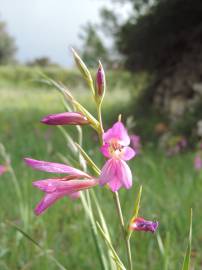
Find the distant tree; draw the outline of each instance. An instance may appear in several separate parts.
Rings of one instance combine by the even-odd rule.
[[[15,58],[16,49],[15,42],[14,38],[9,35],[6,28],[6,23],[2,21],[0,21],[0,65],[7,64],[12,62],[15,60],[14,56]]]
[[[27,63],[28,66],[33,66],[48,67],[53,66],[55,67],[59,65],[57,64],[52,62],[50,58],[46,57],[40,57],[28,62]]]
[[[87,24],[87,25],[82,28],[82,34],[80,34],[80,38],[82,39],[82,52],[81,54],[82,58],[87,65],[91,68],[97,67],[97,61],[95,60],[101,60],[104,64],[109,66],[111,65],[111,61],[110,59],[108,50],[103,43],[98,33],[98,31],[95,26],[90,23]]]
[[[171,66],[178,62],[184,52],[190,48],[190,45],[196,42],[201,43],[202,37],[202,0],[191,1],[193,0],[159,0],[144,15],[140,16],[135,20],[129,19],[125,24],[121,26],[117,35],[117,41],[118,47],[122,54],[124,54],[126,58],[126,66],[131,69],[160,70],[166,66]]]

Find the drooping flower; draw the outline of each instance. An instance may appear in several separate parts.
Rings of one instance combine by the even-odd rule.
[[[78,112],[63,112],[65,113],[54,114],[48,115],[44,117],[41,121],[43,123],[49,125],[82,125],[89,124],[89,122],[87,118],[82,114]]]
[[[67,176],[55,178],[44,179],[33,182],[33,185],[44,192],[45,192],[45,195],[36,207],[35,210],[35,215],[39,215],[59,199],[65,196],[68,196],[72,198],[76,198],[79,197],[79,192],[86,189],[96,186],[98,184],[98,180],[94,178],[88,174],[82,171],[67,165],[63,164],[43,161],[29,158],[25,158],[25,163],[33,168],[33,169],[53,173],[64,174],[68,174]]]
[[[134,134],[130,136],[131,143],[131,147],[135,150],[136,154],[139,154],[141,151],[141,140],[140,136]]]
[[[201,170],[202,168],[202,159],[200,155],[196,155],[195,159],[194,160],[194,166],[197,171]]]
[[[114,126],[103,134],[103,141],[104,143],[100,150],[105,157],[109,158],[109,159],[102,168],[101,173],[99,180],[100,186],[108,184],[112,191],[115,192],[123,186],[127,189],[131,188],[132,184],[132,176],[131,171],[129,167],[124,160],[130,160],[135,156],[135,152],[132,148],[128,146],[130,143],[130,138],[128,135],[127,131],[124,126],[121,122],[118,122],[113,125]]]
[[[154,233],[158,227],[159,223],[157,222],[150,221],[143,219],[145,218],[138,217],[136,218],[132,221],[130,225],[130,229],[136,231],[141,231],[150,232]]]
[[[0,165],[0,175],[3,175],[7,170],[8,172],[8,167],[4,165]]]

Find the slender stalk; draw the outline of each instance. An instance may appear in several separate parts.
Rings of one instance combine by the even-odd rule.
[[[86,192],[82,192],[81,197],[81,201],[85,212],[89,220],[91,230],[93,238],[98,256],[99,260],[100,261],[101,269],[105,270],[107,269],[106,260],[101,246],[99,242],[99,239],[96,226],[95,219],[91,204],[89,193],[88,189]],[[83,136],[82,129],[79,127],[77,127],[78,135],[78,144],[82,149],[83,140]],[[80,160],[84,157],[82,157],[81,153],[79,153],[79,157],[80,163],[84,171],[86,171],[86,162],[85,160],[85,164]]]
[[[100,130],[99,135],[101,145],[102,143],[102,135],[104,131],[103,127],[102,118],[101,107],[101,103],[97,105],[97,110],[98,120],[100,124]]]
[[[133,269],[132,264],[131,251],[130,244],[130,240],[127,236],[126,229],[125,231],[125,226],[123,216],[120,202],[118,192],[114,192],[113,194],[113,198],[115,203],[116,208],[119,219],[120,224],[123,236],[124,241],[125,243],[127,255],[128,260],[129,270],[131,270]]]
[[[93,217],[91,206],[90,208],[88,202],[87,204],[87,199],[85,195],[87,194],[83,193],[81,195],[81,201],[86,214],[89,220],[91,227],[90,225],[91,230],[95,245],[99,260],[100,261],[101,269],[105,270],[107,269],[105,256],[104,256],[101,245],[100,244],[98,236],[97,229],[94,216]]]

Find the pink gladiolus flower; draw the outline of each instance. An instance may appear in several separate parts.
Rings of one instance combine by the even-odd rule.
[[[0,175],[2,175],[8,170],[7,166],[3,165],[0,165]]]
[[[200,156],[198,155],[197,155],[194,160],[194,166],[197,171],[201,170],[202,168],[202,160]]]
[[[127,189],[131,188],[132,184],[132,176],[131,171],[129,167],[124,160],[130,160],[135,156],[135,152],[132,148],[127,146],[130,144],[130,139],[128,135],[127,131],[124,126],[121,122],[118,122],[113,125],[113,127],[104,133],[103,136],[104,145],[100,149],[104,156],[109,159],[102,168],[101,173],[99,180],[100,186],[104,185],[108,183],[109,186],[114,193],[123,186]]]
[[[154,233],[158,227],[159,223],[157,222],[150,221],[143,219],[145,218],[138,217],[134,219],[130,226],[131,231],[132,230],[138,231],[142,231],[149,232],[147,231]]]
[[[78,112],[64,112],[66,113],[53,114],[45,116],[41,121],[43,123],[49,125],[82,125],[89,124],[89,122],[87,118],[82,114]]]
[[[68,176],[40,180],[33,182],[33,185],[44,192],[45,192],[45,196],[43,198],[35,208],[35,215],[39,215],[59,199],[65,196],[68,196],[74,199],[79,197],[79,192],[86,189],[96,186],[98,184],[98,180],[93,178],[91,176],[84,172],[67,165],[63,164],[43,161],[31,159],[29,158],[25,158],[25,163],[30,166],[34,169],[52,173],[68,174]]]

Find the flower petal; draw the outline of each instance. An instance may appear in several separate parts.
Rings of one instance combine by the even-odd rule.
[[[78,191],[90,188],[97,185],[98,184],[98,180],[96,179],[91,179],[75,180],[71,180],[67,181],[59,179],[43,179],[45,180],[40,180],[33,182],[33,185],[43,191],[47,193],[59,192],[63,192],[74,193]]]
[[[70,166],[64,164],[58,163],[49,162],[38,160],[33,159],[29,158],[25,158],[24,160],[26,164],[36,170],[38,170],[52,173],[65,174],[70,174],[74,176],[78,176],[82,177],[91,178],[91,176],[84,172]]]
[[[110,157],[111,157],[109,150],[109,146],[110,147],[108,143],[105,143],[105,144],[101,146],[100,150],[101,152],[104,156],[109,158]]]
[[[72,200],[74,200],[80,198],[80,191],[76,192],[75,192],[68,195]]]
[[[115,176],[116,178],[116,160],[114,159],[109,159],[105,164],[102,169],[101,172],[101,174],[99,178],[99,184],[102,186],[114,179]]]
[[[117,178],[120,179],[120,180],[125,188],[128,189],[132,187],[132,175],[131,171],[129,167],[126,163],[125,161],[121,160],[119,160],[119,163],[117,167]]]
[[[82,114],[78,112],[67,112],[63,113],[55,114],[48,115],[41,120],[42,123],[49,125],[78,125],[89,124],[89,122],[87,118]]]
[[[103,141],[106,143],[110,143],[111,140],[115,139],[119,141],[121,145],[126,146],[130,144],[130,138],[128,134],[126,129],[122,123],[123,122],[117,121],[112,127],[112,128],[107,130],[103,135]]]
[[[122,158],[124,160],[129,160],[133,158],[136,154],[136,152],[130,147],[124,147]]]
[[[38,206],[36,206],[34,211],[36,215],[40,215],[41,214],[49,207],[53,204],[59,199],[65,196],[66,195],[70,195],[65,192],[52,192],[54,193],[49,193],[45,195],[42,199],[37,205]]]
[[[114,176],[109,183],[109,186],[113,193],[114,192],[115,192],[119,190],[122,186],[123,185],[121,180],[116,176]]]

